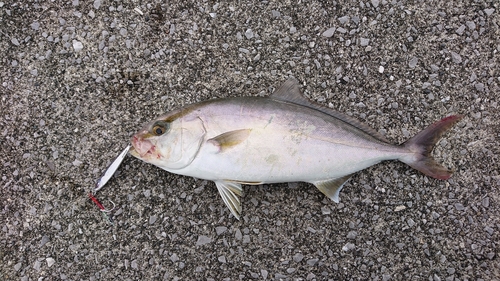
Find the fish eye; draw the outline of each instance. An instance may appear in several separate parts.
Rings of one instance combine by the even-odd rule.
[[[157,122],[153,127],[152,129],[152,133],[157,136],[158,136],[162,135],[166,133],[168,129],[168,124],[163,122]]]

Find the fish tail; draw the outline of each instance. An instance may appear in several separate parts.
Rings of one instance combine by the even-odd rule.
[[[431,155],[431,153],[435,145],[446,131],[447,131],[464,117],[461,115],[453,115],[444,118],[441,120],[431,125],[403,144],[404,147],[411,151],[415,152],[413,159],[402,159],[400,160],[413,168],[433,178],[445,180],[451,177],[453,171],[450,170],[436,162]]]

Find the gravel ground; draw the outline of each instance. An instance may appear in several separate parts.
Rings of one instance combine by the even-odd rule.
[[[499,280],[500,185],[499,160],[500,112],[497,98],[500,93],[500,4],[497,0],[453,1],[339,1],[329,5],[321,1],[230,1],[129,1],[0,1],[1,99],[0,103],[1,183],[0,280],[437,280]],[[358,173],[343,188],[340,205],[333,203],[311,185],[300,183],[244,187],[242,221],[234,220],[211,182],[171,174],[128,156],[116,176],[97,196],[106,207],[115,202],[114,223],[110,225],[87,196],[99,176],[125,146],[133,133],[145,122],[166,111],[188,104],[213,98],[245,95],[266,96],[292,75],[299,80],[303,91],[312,99],[362,120],[399,144],[438,119],[451,114],[465,114],[464,119],[435,147],[435,158],[457,171],[449,181],[432,180],[401,163],[387,162]]]

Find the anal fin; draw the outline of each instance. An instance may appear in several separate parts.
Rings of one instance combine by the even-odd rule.
[[[227,181],[215,181],[218,190],[225,204],[229,209],[234,216],[235,216],[239,221],[242,209],[240,200],[238,196],[242,196],[243,192],[240,184],[235,182]]]
[[[334,201],[334,202],[339,203],[339,194],[345,182],[353,175],[351,174],[338,178],[321,181],[312,182],[319,190],[329,198]]]

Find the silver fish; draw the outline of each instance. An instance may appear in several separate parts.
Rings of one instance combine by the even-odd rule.
[[[432,149],[443,133],[461,119],[460,115],[449,116],[432,125],[401,145],[392,144],[382,135],[368,126],[346,115],[310,101],[302,95],[296,79],[288,79],[278,90],[268,97],[241,97],[210,100],[190,105],[165,114],[144,126],[131,140],[133,147],[130,152],[133,156],[173,173],[214,181],[223,200],[234,216],[239,219],[241,211],[242,184],[255,185],[266,183],[295,182],[307,182],[312,184],[333,201],[338,202],[340,189],[352,174],[385,160],[399,160],[429,176],[439,179],[448,179],[453,172],[433,161],[431,154]]]

